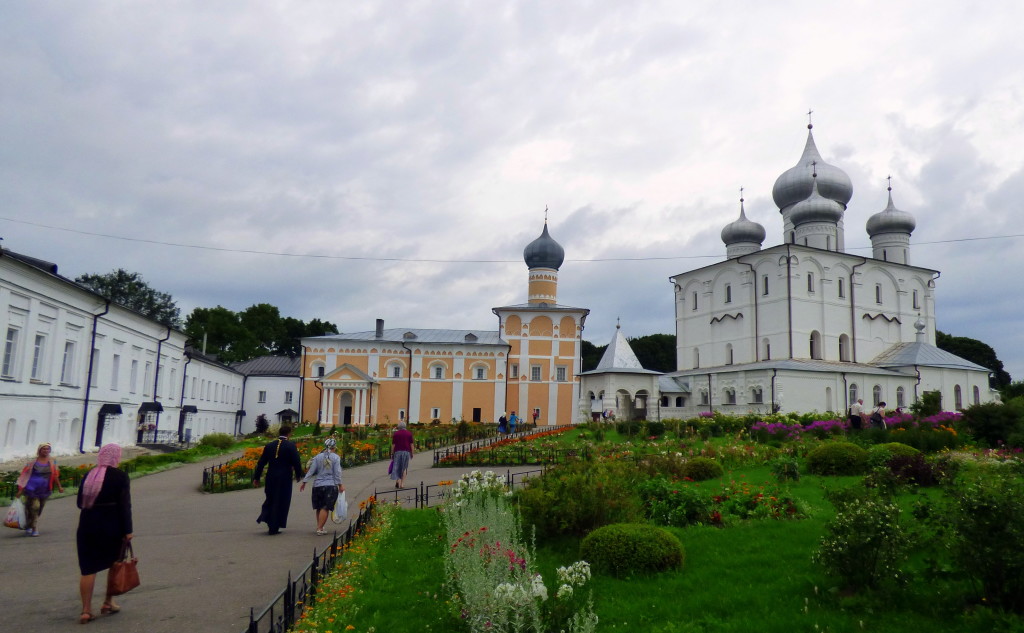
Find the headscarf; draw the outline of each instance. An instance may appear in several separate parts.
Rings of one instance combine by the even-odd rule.
[[[52,446],[49,442],[45,442],[38,445],[36,457],[38,458],[43,448],[50,448],[52,452]]]
[[[121,446],[112,443],[102,446],[97,455],[97,466],[88,473],[82,484],[82,509],[92,508],[101,489],[108,468],[117,466],[121,459]]]
[[[335,449],[336,445],[336,440],[333,438],[327,438],[324,443],[326,449],[331,450]]]

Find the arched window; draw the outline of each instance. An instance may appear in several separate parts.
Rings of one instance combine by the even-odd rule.
[[[766,337],[762,342],[762,356],[761,360],[771,360],[771,351],[770,340]]]
[[[807,273],[807,289],[808,293],[815,293],[814,280],[814,273]]]
[[[856,383],[850,383],[849,388],[849,406],[851,406],[858,401],[858,387]]]
[[[962,403],[962,393],[960,385],[955,385],[954,390],[954,394],[955,410],[960,410],[963,408]]]
[[[849,342],[850,340],[848,335],[842,334],[839,338],[839,360],[842,362],[850,362],[850,357]]]
[[[726,358],[725,364],[729,365],[733,364],[733,348],[731,343],[726,344],[726,348],[725,352]]]
[[[668,407],[669,405],[669,397],[667,396],[662,396],[660,401],[660,405],[663,407]]]
[[[321,377],[325,375],[325,365],[321,362],[314,362],[312,365],[312,375],[316,377]]]
[[[431,366],[431,375],[433,379],[440,380],[444,378],[444,366],[439,363]]]
[[[735,405],[736,403],[736,394],[735,390],[730,388],[725,390],[725,398],[726,404]]]
[[[809,346],[810,358],[815,359],[821,359],[821,334],[816,330],[811,333],[809,341]]]
[[[978,386],[973,386],[973,404],[977,405],[980,404],[980,390]]]
[[[705,390],[701,390],[700,392],[701,404],[704,405],[708,405],[709,403],[709,395],[707,391]]]
[[[402,364],[397,361],[390,361],[386,367],[386,376],[393,378],[400,378],[402,375]]]
[[[896,407],[902,408],[906,406],[905,401],[905,389],[901,386],[896,389]]]
[[[685,398],[681,396],[677,396],[675,399],[675,406],[677,407],[681,407],[685,406]]]
[[[880,385],[875,385],[872,390],[873,406],[878,406],[881,401],[882,403],[882,389]]]
[[[763,392],[762,388],[758,387],[751,388],[751,402],[755,404],[759,404],[763,403]]]
[[[732,298],[731,285],[727,284],[725,286],[725,303],[730,303],[732,302]]]

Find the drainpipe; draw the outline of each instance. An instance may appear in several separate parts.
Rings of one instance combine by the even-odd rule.
[[[411,386],[412,374],[412,356],[413,352],[412,349],[407,346],[404,337],[400,345],[408,351],[407,386],[407,396],[406,419],[407,424],[411,423],[411,392],[412,384]]]
[[[300,375],[298,407],[299,415],[299,422],[303,422],[303,416],[304,412],[303,408],[304,402],[305,372],[305,358],[307,347],[300,344],[301,349],[300,354]]]
[[[159,383],[160,365],[160,355],[162,347],[162,343],[168,341],[171,335],[172,327],[167,325],[167,335],[162,339],[158,340],[158,345],[156,353],[156,367],[154,375],[153,396],[155,403],[158,397],[157,387]],[[154,442],[156,441],[159,425],[161,411],[157,410],[156,413],[156,419],[154,431]]]
[[[868,260],[863,257],[861,262],[854,265],[851,269],[849,280],[850,280],[850,303],[851,325],[851,361],[857,363],[857,346],[855,306],[856,306],[855,295],[854,273],[857,267],[864,265]]]
[[[185,392],[187,381],[187,369],[192,359],[191,354],[186,351],[184,355],[186,359],[183,369],[182,383],[179,401],[179,415],[180,417],[178,439],[179,443],[183,443],[183,426],[185,414],[182,409],[185,397]]]
[[[710,372],[707,374],[708,380],[708,401],[709,413],[713,413],[713,404],[712,379],[712,375]]]
[[[793,360],[793,319],[792,296],[791,273],[791,246],[787,244],[787,300],[788,322],[788,358]]]
[[[776,387],[777,369],[773,369],[773,375],[771,381],[771,413],[776,413]]]
[[[846,372],[842,372],[841,374],[844,386],[844,404],[847,406],[843,409],[848,413],[851,405],[849,402],[849,395],[847,379]]]
[[[740,260],[743,258],[737,258],[737,262],[749,266],[753,280],[752,286],[753,294],[754,339],[754,358],[755,362],[759,361],[759,335],[758,312],[757,272],[752,264]]]
[[[917,402],[919,397],[919,389],[921,382],[921,374],[919,366],[915,364],[915,372],[917,376],[917,380],[914,387],[914,402]]]
[[[95,356],[94,352],[99,318],[108,314],[111,302],[109,299],[104,299],[105,303],[103,312],[98,314],[94,315],[90,348],[89,347],[90,356],[88,372],[86,378],[86,387],[84,399],[80,441],[79,448],[80,453],[84,453],[84,440],[88,419],[88,411],[90,399],[91,387]],[[102,421],[97,420],[97,425]]]

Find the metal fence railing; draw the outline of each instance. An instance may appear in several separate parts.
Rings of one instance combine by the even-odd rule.
[[[419,486],[394,489],[374,490],[374,496],[377,501],[401,504],[403,507],[418,508],[425,508],[440,504],[450,497],[452,488],[450,484],[426,484],[422,481]],[[529,479],[543,475],[545,469],[538,469],[514,473],[507,469],[505,479],[506,485],[510,490],[526,485]]]
[[[315,549],[311,563],[293,579],[290,572],[284,589],[265,607],[258,614],[254,609],[250,609],[249,624],[242,633],[283,633],[291,628],[302,614],[303,610],[316,603],[316,597],[320,582],[334,569],[345,548],[373,519],[374,504],[371,500],[360,512],[357,518],[350,522],[348,527],[343,533],[336,533],[329,546],[318,554]]]

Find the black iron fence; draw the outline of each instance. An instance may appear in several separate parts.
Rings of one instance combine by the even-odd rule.
[[[348,529],[341,533],[336,533],[330,545],[319,554],[315,551],[311,562],[294,580],[289,571],[286,586],[259,614],[251,608],[248,627],[241,633],[283,633],[291,628],[302,614],[303,610],[316,603],[316,597],[320,582],[334,569],[345,548],[373,518],[374,505],[371,500],[359,513],[358,517],[349,523]]]
[[[404,507],[425,508],[440,504],[450,498],[453,484],[426,484],[422,481],[418,487],[410,487],[395,489],[374,490],[374,496],[379,502],[397,503]],[[510,490],[524,486],[530,478],[543,475],[545,469],[538,469],[514,473],[510,470],[506,470],[506,487]]]
[[[559,464],[578,459],[588,459],[590,454],[587,448],[550,449],[531,447],[524,445],[512,445],[499,449],[477,450],[462,446],[439,450],[434,452],[434,465],[444,467],[498,466],[521,465],[550,465]]]

